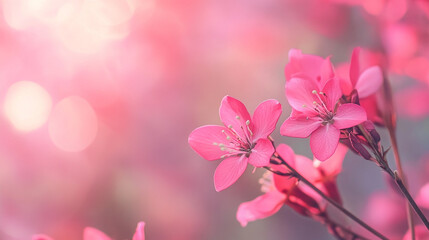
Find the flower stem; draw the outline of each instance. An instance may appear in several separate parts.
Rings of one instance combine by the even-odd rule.
[[[367,230],[379,238],[384,240],[388,240],[389,239],[371,227],[363,221],[350,212],[338,203],[326,195],[298,172],[292,167],[283,159],[279,156],[276,156],[281,162],[284,165],[288,168],[289,168],[293,176],[297,177],[298,179],[307,185],[311,188],[322,197],[335,207],[340,211]]]
[[[429,231],[429,223],[427,219],[410,194],[407,189],[401,177],[397,171],[393,171],[389,166],[387,161],[385,158],[385,154],[381,152],[374,140],[369,135],[361,124],[358,127],[369,144],[373,152],[380,167],[392,177],[407,200],[416,213]]]
[[[393,150],[395,161],[398,171],[400,179],[402,179],[405,189],[407,189],[408,185],[406,180],[405,173],[404,173],[400,159],[399,150],[397,142],[396,134],[395,129],[392,125],[388,125],[390,126],[387,126]],[[411,205],[408,203],[406,203],[406,208],[408,224],[411,234],[411,239],[413,240],[417,239],[415,237],[415,231],[414,226],[413,215],[411,209]]]

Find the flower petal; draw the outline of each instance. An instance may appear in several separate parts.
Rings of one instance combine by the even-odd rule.
[[[330,60],[330,57],[327,57],[323,62],[320,69],[320,76],[319,88],[322,89],[328,81],[329,81],[335,76],[332,64]]]
[[[277,191],[271,191],[254,199],[254,200],[240,204],[237,213],[236,218],[244,228],[247,224],[249,222],[268,217],[274,214],[282,207],[286,197],[285,195]]]
[[[303,73],[308,76],[312,79],[316,79],[319,74],[320,76],[320,68],[323,63],[324,59],[319,56],[306,54],[302,54],[301,50],[295,49],[291,49],[289,52],[289,63],[286,65],[285,70],[286,81],[288,81],[297,73]]]
[[[326,83],[325,88],[324,86],[323,91],[326,95],[326,99],[327,108],[332,111],[334,110],[335,106],[342,95],[342,92],[340,87],[340,83],[338,78],[334,78]]]
[[[383,74],[381,68],[377,66],[373,66],[365,70],[360,76],[355,86],[355,89],[357,89],[360,98],[364,98],[377,92],[381,86],[383,82]]]
[[[243,103],[236,99],[229,96],[225,96],[222,100],[219,112],[220,112],[220,117],[225,126],[230,127],[235,130],[238,135],[243,139],[246,139],[246,136],[251,136],[247,129],[246,122],[247,120],[251,120],[250,116],[246,108]],[[250,122],[249,127],[253,130],[252,122]]]
[[[314,113],[313,106],[313,102],[318,99],[315,99],[315,94],[312,93],[315,89],[318,93],[320,90],[314,81],[304,76],[295,77],[288,81],[285,88],[286,92],[286,96],[289,103],[294,109],[304,113]]]
[[[281,105],[277,100],[271,99],[272,100],[267,100],[261,103],[256,109],[254,113],[252,118],[253,126],[253,140],[256,141],[260,138],[266,138],[275,130],[277,122],[282,112]]]
[[[90,227],[87,227],[84,229],[83,240],[111,240],[111,238],[107,236],[107,235],[100,231],[94,228]]]
[[[340,130],[330,124],[325,125],[319,128],[313,132],[310,138],[310,146],[314,156],[321,161],[324,161],[331,157],[335,151],[339,142]]]
[[[348,151],[348,147],[343,144],[339,144],[336,149],[334,153],[330,158],[323,162],[321,162],[317,159],[315,157],[314,162],[314,164],[323,172],[324,176],[329,178],[334,177],[335,177],[340,173],[342,169],[342,165],[344,158]]]
[[[219,143],[224,143],[224,144],[228,143],[226,138],[227,136],[225,133],[230,133],[229,129],[222,126],[211,125],[208,125],[197,128],[189,135],[188,142],[193,149],[195,151],[201,156],[207,160],[216,160],[221,158],[225,153],[219,146]],[[224,133],[221,131],[226,131]]]
[[[284,161],[286,161],[291,167],[295,167],[295,154],[292,148],[289,146],[285,144],[281,144],[277,147],[276,151]]]
[[[247,166],[248,159],[244,155],[237,157],[230,157],[222,161],[216,169],[214,176],[215,189],[219,192],[227,188],[237,181],[239,177],[243,174]]]
[[[134,236],[133,234],[133,239],[131,240],[145,240],[145,236],[144,232],[145,222],[139,222],[136,229]]]
[[[273,145],[271,141],[265,138],[266,139],[262,138],[257,141],[255,146],[252,150],[251,154],[250,154],[248,163],[251,164],[256,167],[261,167],[269,165],[271,156],[272,156],[275,150]]]
[[[322,120],[318,117],[314,117],[308,118],[304,116],[300,116],[296,117],[291,116],[283,123],[280,129],[280,133],[285,136],[293,137],[304,138],[308,137],[311,133],[321,126]]]
[[[353,86],[356,86],[356,84],[359,78],[360,72],[360,65],[359,61],[360,49],[359,47],[356,47],[353,51],[351,59],[350,68],[350,80]]]
[[[349,128],[357,125],[367,120],[367,117],[365,109],[358,105],[357,104],[347,103],[348,104],[343,104],[339,106],[335,116],[333,117],[334,122],[333,124],[336,128],[341,129]]]

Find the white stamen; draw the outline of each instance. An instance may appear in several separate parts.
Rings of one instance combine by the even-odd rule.
[[[234,118],[239,119],[240,119],[240,117],[238,115]]]
[[[315,90],[312,91],[313,94],[317,94],[317,91]]]
[[[247,120],[246,123],[246,125],[250,125],[250,120]]]

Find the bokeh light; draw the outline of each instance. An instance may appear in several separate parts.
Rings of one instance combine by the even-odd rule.
[[[52,101],[50,95],[46,90],[36,83],[28,81],[19,81],[10,86],[5,97],[4,104],[3,106],[5,115],[16,129],[22,131],[32,131],[42,126],[46,121],[49,115],[52,105]]]
[[[55,105],[49,120],[49,134],[51,139],[56,146],[64,151],[77,152],[81,151],[88,147],[94,140],[96,136],[98,128],[98,124],[97,117],[94,111],[87,101],[80,97],[76,96],[72,96],[64,99]]]

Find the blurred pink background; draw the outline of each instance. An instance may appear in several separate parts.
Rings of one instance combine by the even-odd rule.
[[[238,205],[259,195],[258,179],[264,171],[258,170],[251,175],[252,168],[232,187],[220,193],[214,192],[213,175],[217,163],[206,161],[192,151],[187,142],[188,135],[196,127],[207,124],[219,124],[218,109],[223,95],[230,95],[243,101],[251,112],[263,100],[276,97],[283,105],[282,122],[291,111],[284,96],[284,69],[289,48],[299,48],[308,54],[333,55],[333,62],[338,64],[349,60],[353,47],[360,46],[382,52],[389,60],[389,77],[397,94],[399,117],[399,142],[407,172],[416,173],[410,176],[411,193],[417,194],[418,189],[427,182],[428,160],[429,107],[428,46],[422,37],[427,29],[421,29],[428,21],[424,11],[410,21],[405,21],[402,12],[386,13],[369,4],[363,7],[349,1],[307,0],[303,1],[261,0],[216,1],[120,0],[2,0],[0,15],[0,95],[2,110],[0,122],[0,240],[25,240],[37,233],[43,233],[61,240],[81,239],[83,228],[89,226],[96,227],[115,239],[130,239],[138,221],[146,221],[146,239],[333,239],[322,225],[300,216],[286,208],[271,218],[252,223],[243,229],[234,218]],[[349,153],[338,183],[347,207],[370,220],[369,199],[379,192],[389,192],[388,187],[376,166]],[[275,130],[274,139],[292,145],[298,153],[311,156],[307,141],[282,137]],[[417,11],[410,6],[406,11]]]

